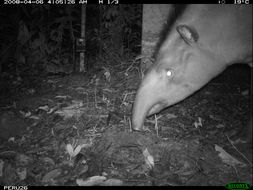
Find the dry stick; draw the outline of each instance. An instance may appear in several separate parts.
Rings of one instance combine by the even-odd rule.
[[[123,96],[124,94],[124,97],[120,106],[124,103],[128,95],[131,95],[137,93],[135,92],[124,92]]]
[[[238,171],[236,167],[232,165],[232,167],[235,171],[237,177],[238,179]]]
[[[159,137],[158,130],[158,124],[157,126],[158,120],[157,122],[158,119],[156,113],[155,115],[155,128],[157,135],[157,137]]]
[[[130,132],[132,132],[132,127],[130,118],[128,118],[130,128]]]
[[[246,160],[251,167],[252,167],[252,163],[248,160],[248,158],[235,147],[233,143],[228,136],[227,134],[226,136],[227,138],[230,143],[235,150]]]

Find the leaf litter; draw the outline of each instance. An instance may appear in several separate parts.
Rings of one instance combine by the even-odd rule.
[[[122,72],[113,72],[104,67],[104,72],[86,76],[80,75],[72,75],[48,80],[48,84],[52,84],[55,90],[27,97],[12,100],[11,106],[0,102],[1,141],[0,152],[0,185],[10,184],[17,185],[52,185],[107,186],[158,185],[174,186],[203,185],[224,185],[232,181],[241,181],[252,184],[252,170],[251,157],[252,149],[239,153],[227,140],[225,132],[229,130],[235,130],[233,126],[239,127],[245,124],[244,117],[239,110],[244,110],[247,114],[249,95],[244,91],[240,94],[236,94],[233,85],[224,96],[224,86],[211,83],[197,93],[178,104],[161,112],[157,116],[146,119],[145,124],[148,130],[142,133],[132,132],[130,122],[132,106],[138,83],[140,82],[140,72],[135,69],[124,68]]]

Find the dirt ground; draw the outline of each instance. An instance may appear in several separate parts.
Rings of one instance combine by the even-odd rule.
[[[228,135],[233,134],[246,124],[250,106],[249,86],[243,85],[212,82],[190,97],[156,115],[146,119],[145,124],[147,131],[143,132],[132,132],[131,127],[131,115],[132,105],[140,79],[138,72],[111,72],[109,77],[108,72],[101,71],[88,75],[71,75],[63,77],[48,77],[45,81],[45,87],[39,90],[33,89],[27,89],[28,94],[1,98],[0,109],[0,185],[69,185],[77,186],[97,185],[152,186],[224,186],[228,183],[235,182],[244,182],[252,185],[252,146],[234,145]]]

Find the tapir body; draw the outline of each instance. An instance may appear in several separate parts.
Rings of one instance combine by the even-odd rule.
[[[142,130],[145,117],[153,114],[184,99],[192,94],[208,83],[212,79],[225,70],[228,66],[236,63],[240,63],[252,65],[252,5],[226,5],[190,5],[186,8],[181,16],[175,21],[165,39],[159,48],[155,63],[151,66],[143,79],[137,92],[133,108],[132,119],[132,126],[134,130]],[[252,123],[250,122],[244,133],[248,134],[249,141],[252,141]]]

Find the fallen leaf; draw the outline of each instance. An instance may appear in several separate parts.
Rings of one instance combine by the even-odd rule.
[[[219,152],[219,154],[218,154],[220,158],[221,158],[223,162],[229,165],[230,165],[234,166],[238,164],[239,165],[244,166],[242,167],[246,166],[245,164],[239,161],[226,152],[223,148],[217,145],[215,145],[215,150]]]
[[[177,116],[173,114],[166,114],[166,117],[169,119],[177,118]]]
[[[198,118],[198,121],[196,122],[194,122],[195,129],[196,128],[202,127],[202,120],[199,116]]]
[[[62,171],[61,169],[55,169],[51,171],[44,175],[44,176],[42,180],[43,183],[51,182],[49,181],[52,180],[60,175]]]
[[[51,109],[46,105],[45,106],[41,106],[37,109],[40,110],[42,110],[46,112],[47,112]]]
[[[102,186],[121,186],[123,183],[124,182],[118,179],[109,179],[105,181],[100,184]]]
[[[74,150],[74,148],[71,144],[67,144],[66,147],[66,149],[67,151],[70,156],[70,157],[74,157],[78,154],[79,154],[82,148],[81,145],[78,145]]]
[[[76,181],[77,185],[82,186],[92,186],[99,185],[106,180],[106,177],[102,176],[93,176],[85,180],[81,179],[77,179]]]
[[[152,155],[150,155],[150,154],[147,149],[147,147],[143,152],[144,157],[145,161],[145,162],[150,169],[154,167],[154,159]]]
[[[20,166],[26,166],[30,164],[32,161],[33,163],[33,159],[30,157],[26,155],[22,154],[17,154],[16,157],[16,163]]]
[[[17,168],[16,171],[18,176],[20,180],[22,180],[26,179],[27,175],[27,169],[25,168]]]
[[[249,89],[245,90],[242,92],[240,93],[244,96],[248,96],[249,94],[249,90],[247,90]]]

